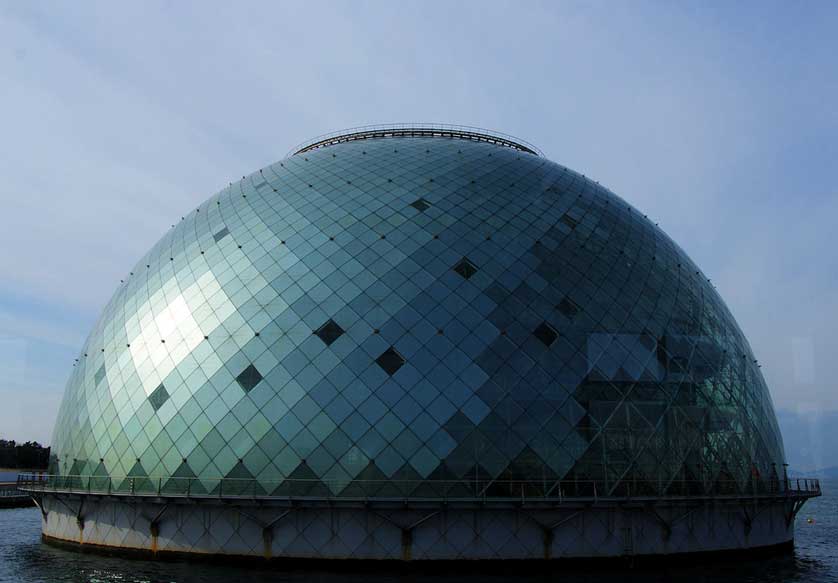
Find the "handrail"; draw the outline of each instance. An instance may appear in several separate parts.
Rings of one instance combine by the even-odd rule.
[[[293,148],[287,153],[287,157],[335,144],[364,139],[407,136],[420,137],[440,137],[457,138],[492,143],[508,147],[543,157],[544,153],[535,145],[508,134],[482,128],[460,125],[436,123],[420,123],[383,124],[360,126],[323,134],[302,142]]]
[[[2,482],[0,485],[0,498],[11,498],[24,497],[27,495],[18,489],[18,482]]]
[[[590,480],[531,481],[527,480],[346,480],[290,479],[271,481],[234,478],[186,478],[170,476],[119,476],[20,474],[16,485],[19,490],[27,492],[55,492],[123,496],[160,496],[279,499],[297,497],[331,499],[403,499],[528,501],[533,500],[571,502],[575,500],[614,501],[661,499],[738,499],[791,497],[804,498],[821,496],[819,479],[729,481],[706,483],[692,480],[674,484],[662,492],[656,492],[650,487],[645,489],[638,484],[604,494],[601,482]]]

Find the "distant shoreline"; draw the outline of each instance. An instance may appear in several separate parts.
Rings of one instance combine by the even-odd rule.
[[[826,478],[838,478],[838,465],[829,467],[806,471],[801,471],[790,469],[788,473],[790,479],[819,478],[823,479]]]

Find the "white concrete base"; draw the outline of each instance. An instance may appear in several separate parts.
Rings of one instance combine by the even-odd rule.
[[[636,556],[746,549],[789,543],[793,538],[793,520],[789,520],[789,507],[783,501],[762,502],[757,506],[738,503],[701,503],[646,506],[639,504],[607,508],[551,507],[480,506],[466,507],[431,505],[411,509],[399,504],[343,507],[298,502],[296,506],[203,500],[126,499],[46,493],[39,499],[44,514],[43,533],[46,539],[93,546],[161,553],[167,552],[233,555],[264,558],[438,560],[488,559],[546,559]]]

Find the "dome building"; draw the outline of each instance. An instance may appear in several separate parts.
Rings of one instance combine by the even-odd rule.
[[[662,230],[606,187],[549,160],[535,147],[508,136],[471,128],[416,125],[366,128],[321,137],[214,195],[177,224],[132,269],[102,313],[72,371],[53,436],[50,476],[22,483],[42,508],[45,540],[160,553],[223,554],[272,558],[443,559],[529,559],[650,555],[784,546],[792,542],[794,517],[805,499],[819,493],[817,484],[786,479],[783,447],[768,389],[746,339],[708,278]]]

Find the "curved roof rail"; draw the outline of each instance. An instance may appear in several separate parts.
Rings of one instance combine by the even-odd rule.
[[[291,156],[336,144],[359,140],[394,137],[436,137],[477,141],[508,147],[544,158],[543,152],[534,145],[504,133],[468,126],[433,123],[405,123],[403,124],[384,124],[355,127],[318,136],[295,146],[286,156]]]

